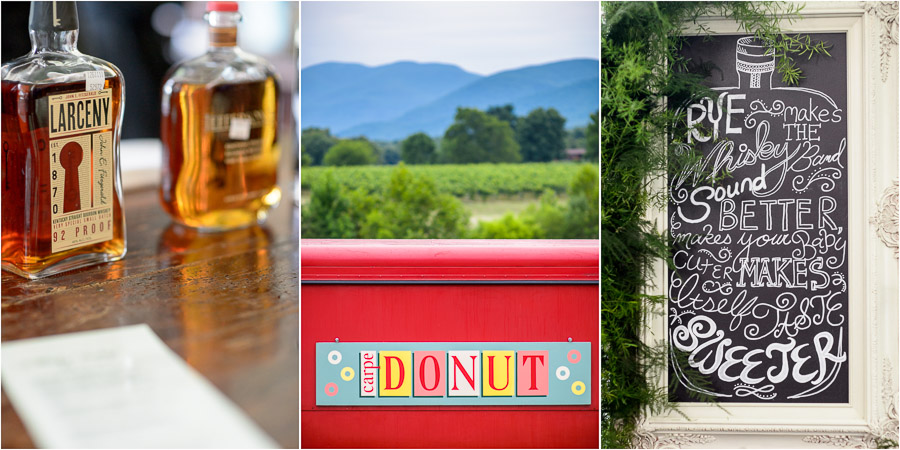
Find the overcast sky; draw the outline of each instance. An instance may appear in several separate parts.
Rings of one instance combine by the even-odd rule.
[[[599,58],[599,2],[554,1],[541,2],[301,2],[301,68],[325,62],[354,62],[372,66],[400,61],[439,62],[455,64],[470,72],[486,75],[517,67],[575,58]]]

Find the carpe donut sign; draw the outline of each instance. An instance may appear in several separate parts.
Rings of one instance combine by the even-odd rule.
[[[591,397],[591,350],[589,342],[530,342],[352,343],[316,343],[316,404],[323,406],[474,405],[589,405]]]

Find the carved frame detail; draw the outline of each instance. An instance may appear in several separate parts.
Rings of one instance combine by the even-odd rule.
[[[892,443],[895,447],[900,439],[898,432],[900,425],[898,421],[897,400],[896,391],[894,387],[894,376],[889,359],[884,359],[882,397],[885,416],[880,421],[870,424],[868,432],[863,435],[811,435],[803,438],[804,442],[842,448],[878,448],[888,443]]]
[[[880,60],[881,76],[882,82],[887,82],[890,64],[890,59],[893,47],[898,44],[898,9],[900,6],[897,2],[881,1],[876,2],[860,2],[867,14],[875,16],[880,22]]]
[[[900,239],[900,205],[900,179],[895,179],[894,183],[886,189],[880,200],[876,205],[876,214],[870,218],[870,223],[875,226],[876,233],[881,241],[889,248],[894,250],[894,258],[900,257],[900,249],[898,243]]]

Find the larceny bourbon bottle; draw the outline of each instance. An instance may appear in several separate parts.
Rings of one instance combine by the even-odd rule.
[[[161,135],[163,150],[161,201],[164,208],[177,222],[206,231],[213,231],[244,227],[263,222],[271,208],[276,207],[281,197],[276,178],[279,155],[277,139],[278,81],[273,68],[262,59],[246,53],[236,46],[237,25],[241,18],[236,2],[209,2],[207,6],[209,27],[210,48],[205,55],[179,64],[170,69],[162,87],[162,108]]]
[[[123,212],[119,156],[120,131],[124,104],[124,84],[121,72],[110,63],[77,51],[78,21],[75,2],[31,2],[29,31],[32,43],[31,52],[2,66],[2,230],[2,269],[34,279],[89,265],[122,259],[126,252],[125,221]]]

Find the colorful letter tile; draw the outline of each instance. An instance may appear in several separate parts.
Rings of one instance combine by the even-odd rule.
[[[359,351],[360,359],[359,377],[360,381],[360,397],[375,397],[378,389],[378,365],[377,352],[373,350],[368,351]]]
[[[414,354],[414,376],[414,396],[445,396],[445,390],[447,373],[445,369],[446,365],[446,356],[444,351],[415,351]]]
[[[480,351],[448,351],[448,396],[478,396],[478,392],[477,388],[480,384]]]
[[[549,351],[517,351],[517,370],[518,374],[517,383],[517,396],[545,396],[549,395]]]
[[[413,382],[412,377],[412,360],[411,351],[380,351],[379,354],[379,397],[389,396],[402,397],[407,397],[411,396],[412,386]]]
[[[482,354],[482,362],[483,366],[482,375],[482,381],[483,385],[482,392],[482,396],[512,396],[514,391],[515,377],[515,355],[513,351],[484,351]]]

